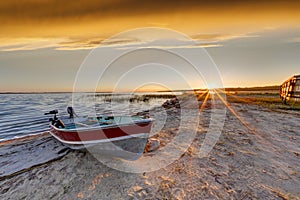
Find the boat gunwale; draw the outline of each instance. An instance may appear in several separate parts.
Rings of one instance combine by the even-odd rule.
[[[81,132],[97,130],[102,129],[116,128],[120,128],[124,126],[135,125],[147,123],[149,124],[155,121],[153,118],[149,118],[145,119],[138,120],[131,122],[127,123],[123,123],[117,124],[118,123],[112,124],[111,124],[100,126],[91,126],[78,128],[70,129],[58,128],[53,125],[50,122],[50,127],[58,131],[65,132],[72,132],[76,131],[76,132],[80,131]]]

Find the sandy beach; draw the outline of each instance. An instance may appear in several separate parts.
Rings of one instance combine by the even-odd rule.
[[[130,173],[113,169],[104,164],[88,152],[69,150],[46,133],[41,136],[2,143],[0,147],[0,199],[300,199],[300,114],[299,110],[285,109],[253,103],[246,100],[236,101],[232,96],[229,100],[222,133],[211,151],[204,157],[199,157],[199,150],[206,136],[211,114],[211,101],[207,102],[200,115],[199,126],[196,131],[196,135],[188,149],[177,159],[168,165],[154,171],[139,173]],[[161,107],[149,112],[158,121],[166,115],[166,122],[157,135],[151,136],[159,139],[161,143],[159,149],[144,154],[140,160],[150,160],[157,154],[170,144],[178,132],[181,115],[180,109],[173,107],[166,110]],[[190,110],[199,109],[203,102],[203,98],[198,105],[191,105]]]
[[[0,36],[0,200],[184,200],[300,200],[300,0],[220,1],[193,1],[85,0],[2,0],[0,4],[1,31]]]

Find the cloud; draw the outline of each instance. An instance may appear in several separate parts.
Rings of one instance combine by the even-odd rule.
[[[219,34],[212,33],[214,34],[201,34],[193,35],[192,37],[196,42],[199,46],[206,48],[213,47],[219,47],[224,46],[224,43],[228,41],[233,40],[247,38],[259,37],[259,35],[249,34],[223,34],[217,33]]]
[[[266,4],[267,1],[253,2],[249,0],[241,1],[230,0],[225,2],[220,0],[209,1],[203,0],[191,0],[187,2],[179,0],[167,0],[158,2],[152,1],[128,0],[111,0],[107,1],[99,0],[75,0],[77,1],[69,0],[45,0],[41,1],[37,0],[9,0],[9,1],[0,1],[0,16],[2,22],[14,20],[18,21],[31,20],[44,20],[72,18],[82,18],[90,16],[107,17],[115,15],[122,16],[127,15],[125,16],[141,15],[165,12],[172,12],[180,10],[195,9],[202,10],[211,9],[239,7],[250,6],[254,6]],[[280,3],[280,0],[274,0],[268,6]],[[288,6],[292,3],[287,3],[283,6]],[[298,4],[294,2],[293,4]]]
[[[100,37],[70,38],[22,38],[24,37],[16,38],[0,38],[0,51],[17,51],[32,50],[46,48],[52,48],[58,50],[77,50],[92,49],[100,46],[104,47],[127,48],[127,49],[140,47],[159,48],[166,48],[170,49],[175,48],[213,48],[227,46],[229,41],[238,42],[246,41],[247,39],[263,37],[267,34],[269,39],[277,37],[277,42],[286,43],[300,43],[299,29],[293,29],[294,31],[282,29],[278,29],[274,30],[266,29],[263,31],[255,33],[236,34],[216,33],[197,34],[191,36],[194,42],[190,42],[184,38],[177,39],[174,40],[167,38],[171,35],[161,35],[159,39],[151,40],[152,34],[142,30],[144,29],[138,29],[141,30],[137,35],[129,35],[124,32],[122,36],[118,35],[111,38]],[[247,44],[251,46],[251,43]]]
[[[117,47],[121,46],[137,44],[141,44],[141,41],[137,39],[133,38],[119,38],[111,39],[95,38],[91,38],[93,39],[77,40],[69,40],[65,42],[61,42],[58,47],[55,48],[58,50],[72,50],[89,49],[93,49],[100,46],[105,47]]]
[[[243,38],[252,37],[257,37],[257,35],[250,35],[242,34],[238,35],[220,34],[200,34],[192,36],[193,42],[189,41],[177,40],[168,40],[167,38],[163,38],[159,40],[153,41],[147,39],[143,41],[143,37],[139,38],[127,37],[118,37],[106,39],[101,37],[83,38],[12,38],[5,38],[0,40],[0,51],[9,51],[32,50],[46,48],[53,48],[57,50],[76,50],[91,49],[95,48],[99,46],[107,47],[128,48],[139,46],[143,44],[148,47],[159,48],[197,48],[201,47],[206,48],[215,47],[219,47],[223,46],[225,41]]]
[[[211,43],[222,42],[237,39],[244,38],[248,38],[259,37],[259,35],[247,34],[200,34],[196,35],[193,35],[192,38],[200,43],[203,42],[213,42]]]
[[[226,1],[218,0],[209,1],[205,0],[190,0],[187,2],[179,0],[166,0],[158,2],[152,1],[128,0],[111,0],[107,1],[99,0],[88,0],[90,1],[82,0],[35,0],[9,0],[9,1],[0,1],[0,18],[5,21],[16,20],[26,20],[30,19],[35,20],[43,20],[67,18],[80,18],[90,16],[108,17],[114,15],[122,16],[135,15],[141,15],[165,12],[171,12],[183,10],[194,9],[201,11],[217,9],[226,9],[239,8],[239,9],[247,7],[258,9],[262,9],[279,6],[281,9],[292,8],[299,8],[300,3],[296,1],[285,1],[283,4],[281,0],[275,0],[271,1],[267,0],[256,1],[246,0],[242,1],[230,0]]]
[[[46,48],[56,47],[58,46],[60,42],[64,41],[64,39],[58,38],[2,38],[0,41],[0,51],[13,51],[28,50],[32,50]]]
[[[192,0],[187,2],[178,0],[167,0],[156,3],[155,1],[125,0],[112,0],[108,1],[98,0],[75,0],[10,0],[8,1],[0,1],[0,22],[1,26],[0,39],[10,37],[11,39],[26,38],[39,38],[38,41],[31,43],[26,41],[19,44],[11,44],[7,45],[0,43],[2,51],[26,50],[51,47],[62,50],[91,49],[98,45],[103,39],[115,34],[123,31],[140,27],[154,26],[160,26],[180,31],[192,36],[198,41],[200,46],[211,47],[221,46],[226,41],[249,36],[237,33],[255,32],[260,31],[265,27],[280,27],[283,25],[291,27],[299,26],[300,8],[300,2],[293,1],[293,2],[286,1],[283,3],[279,0],[254,2],[250,0],[242,1],[231,0],[227,1],[216,0],[212,1],[198,0]],[[53,38],[52,44],[41,40],[42,37],[49,38]],[[194,35],[200,31],[209,34],[204,34]],[[120,40],[113,45],[119,45]],[[222,34],[229,32],[233,34]]]
[[[52,48],[58,50],[76,50],[91,49],[95,48],[99,46],[107,46],[111,47],[115,46],[116,47],[120,46],[136,44],[140,44],[142,42],[133,38],[119,38],[113,39],[95,38],[77,39],[71,38],[73,39],[59,38],[12,38],[14,39],[8,38],[0,39],[0,51],[18,51],[33,50],[47,48]]]
[[[77,50],[88,49],[92,49],[98,46],[103,40],[103,38],[92,38],[88,39],[69,39],[65,41],[58,43],[55,49],[58,50]]]
[[[205,48],[218,47],[222,47],[223,45],[222,44],[214,43],[207,43],[205,44],[204,42],[203,44],[199,44],[199,46]]]

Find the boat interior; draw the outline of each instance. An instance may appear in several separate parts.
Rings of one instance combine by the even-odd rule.
[[[100,116],[96,117],[85,117],[77,118],[69,119],[71,118],[63,119],[62,120],[62,121],[64,125],[64,129],[72,129],[88,127],[103,126],[115,124],[124,124],[133,123],[137,121],[141,120],[144,118],[137,116]]]

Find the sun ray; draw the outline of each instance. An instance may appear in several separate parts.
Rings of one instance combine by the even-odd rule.
[[[216,92],[216,93],[220,99],[230,111],[241,123],[243,125],[253,134],[258,138],[260,142],[259,142],[260,144],[265,146],[267,145],[272,149],[275,151],[276,150],[273,145],[268,139],[264,137],[264,134],[263,134],[255,128],[251,127],[237,112],[228,102],[229,101],[224,100],[224,98],[218,93],[220,92]],[[249,101],[237,98],[236,96],[235,98],[240,100],[244,102],[245,103],[249,103],[252,101]]]
[[[221,92],[224,93],[224,92],[218,89],[214,90],[216,91],[216,94],[219,98],[224,104],[228,109],[242,124],[249,130],[253,133],[255,133],[254,129],[246,122],[242,118],[229,103],[229,102],[222,97],[219,93]]]
[[[202,112],[204,109],[206,105],[207,101],[208,100],[210,95],[208,91],[204,93],[198,97],[199,100],[199,97],[203,96],[205,93],[206,95],[200,108],[200,112]]]

